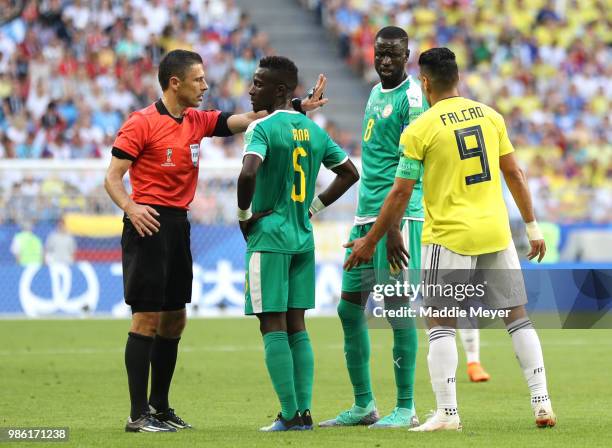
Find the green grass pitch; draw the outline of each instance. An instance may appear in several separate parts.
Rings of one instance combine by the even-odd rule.
[[[247,447],[290,446],[341,447],[345,446],[382,447],[422,445],[485,447],[609,446],[612,439],[612,421],[610,409],[612,378],[612,330],[539,330],[545,356],[550,391],[558,418],[557,428],[541,430],[535,427],[531,413],[528,390],[513,353],[510,339],[504,330],[487,330],[482,332],[482,359],[493,379],[487,384],[472,384],[467,381],[462,349],[457,382],[459,403],[464,429],[461,433],[414,434],[403,430],[370,430],[366,428],[316,429],[311,432],[264,434],[257,432],[257,428],[270,422],[279,408],[264,366],[262,344],[256,319],[190,320],[183,339],[170,402],[196,429],[172,434],[125,434],[123,429],[129,408],[123,353],[128,321],[108,320],[0,321],[0,427],[22,426],[68,426],[71,440],[54,446],[102,447],[209,446]],[[315,352],[315,383],[313,413],[315,421],[329,418],[352,404],[352,396],[343,358],[341,326],[336,318],[312,318],[308,325]],[[392,337],[389,330],[371,330],[373,386],[380,412],[384,414],[393,409],[395,396],[391,354]],[[427,342],[421,329],[416,388],[416,407],[422,421],[434,404],[426,363]],[[14,446],[41,446],[21,442]]]

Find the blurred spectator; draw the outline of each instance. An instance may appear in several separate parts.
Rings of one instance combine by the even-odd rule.
[[[33,118],[38,119],[42,117],[45,112],[50,101],[50,97],[46,90],[46,85],[44,80],[41,77],[36,83],[35,89],[31,89],[26,101],[26,107],[28,111],[32,114]]]
[[[42,157],[43,151],[41,146],[36,144],[35,139],[35,134],[31,132],[28,133],[25,142],[19,143],[16,147],[16,152],[15,157],[21,159],[36,159]]]
[[[409,70],[415,76],[418,72],[417,58],[422,50],[436,46],[447,46],[455,52],[462,71],[460,90],[463,95],[490,104],[504,115],[511,139],[530,179],[537,179],[539,204],[538,217],[566,222],[579,221],[591,216],[597,221],[609,220],[612,215],[609,202],[599,199],[612,197],[612,180],[608,168],[612,162],[612,130],[610,122],[610,105],[612,101],[612,40],[607,3],[603,0],[565,1],[541,0],[518,0],[510,2],[491,2],[479,0],[303,0],[303,4],[319,13],[321,22],[336,34],[340,48],[339,55],[370,83],[379,82],[373,67],[372,36],[381,26],[396,25],[405,28],[410,38]],[[533,163],[546,159],[545,168]],[[539,152],[545,159],[534,158]]]
[[[54,140],[48,143],[43,153],[43,157],[47,158],[62,159],[66,160],[71,158],[71,148],[68,144],[66,140],[65,135],[61,133],[56,133]]]
[[[61,263],[66,264],[71,264],[74,262],[77,246],[75,238],[67,231],[64,220],[62,217],[58,222],[55,230],[50,233],[45,242],[45,260],[47,264]]]
[[[300,0],[320,14],[321,23],[337,35],[341,55],[365,80],[377,81],[372,65],[372,40],[377,29],[390,23],[406,28],[411,39],[410,73],[416,74],[419,51],[440,44],[454,49],[462,67],[461,93],[494,106],[505,115],[507,127],[528,176],[536,180],[541,217],[566,222],[585,220],[586,216],[601,222],[612,219],[612,126],[609,113],[612,96],[611,39],[607,4],[602,0],[517,0],[510,2],[475,0]],[[210,90],[201,107],[240,112],[251,109],[247,92],[253,67],[262,56],[272,53],[266,34],[259,31],[234,0],[49,0],[28,2],[23,14],[0,28],[0,158],[108,158],[114,132],[131,111],[147,106],[160,95],[155,68],[165,51],[180,45],[202,54]],[[58,204],[81,210],[114,210],[102,199],[85,196],[92,191],[84,182],[64,176],[61,200],[40,193],[42,179],[34,178],[14,182],[1,178],[5,218],[12,220],[40,215],[55,219],[62,213]],[[242,136],[229,139],[206,139],[202,145],[202,157],[214,160],[241,157]],[[336,127],[334,123],[316,113],[317,122],[329,128],[337,142],[353,156],[361,153],[355,137]]]
[[[38,236],[33,233],[32,229],[33,227],[31,222],[24,222],[20,231],[14,235],[10,248],[11,253],[15,256],[16,261],[22,266],[26,266],[34,264],[42,264],[43,260],[43,248],[41,240]]]
[[[204,57],[210,91],[202,107],[207,108],[215,107],[211,100],[221,93],[220,105],[229,106],[229,112],[241,112],[250,108],[247,89],[258,59],[270,52],[266,36],[258,31],[233,0],[172,1],[160,0],[49,0],[42,2],[29,2],[21,16],[0,28],[0,157],[34,158],[39,157],[82,157],[100,157],[110,149],[108,141],[131,111],[146,107],[160,95],[156,74],[156,66],[165,52],[175,48],[192,48]],[[241,152],[241,138],[221,141],[223,157],[238,157]],[[65,152],[63,144],[79,146]],[[7,31],[22,28],[21,33]]]

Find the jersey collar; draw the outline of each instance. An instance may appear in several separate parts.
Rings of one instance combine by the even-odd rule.
[[[405,80],[404,80],[399,84],[393,88],[389,89],[385,89],[382,87],[382,83],[378,83],[381,85],[380,92],[382,93],[386,93],[391,92],[399,88],[404,84],[410,80],[412,79],[410,75],[408,75]]]
[[[179,118],[175,117],[169,113],[169,112],[166,107],[163,103],[161,99],[160,99],[154,103],[157,110],[160,115],[166,115],[170,117],[179,124],[183,124],[182,123],[184,116],[182,116]]]

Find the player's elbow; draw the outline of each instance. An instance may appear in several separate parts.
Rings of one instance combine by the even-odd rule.
[[[111,192],[113,181],[117,178],[116,174],[109,170],[106,174],[104,180],[104,187],[107,193],[110,194]]]
[[[239,176],[238,181],[239,184],[250,183],[254,182],[256,178],[256,170],[250,168],[245,166],[241,171]]]
[[[510,184],[523,183],[526,179],[524,174],[521,168],[518,165],[503,171],[503,173],[506,183]]]
[[[360,178],[360,176],[357,169],[351,160],[347,160],[347,161],[338,167],[332,170],[344,181],[345,185],[351,186],[357,182]]]
[[[390,193],[389,194],[395,201],[402,202],[407,202],[409,199],[412,193],[412,188],[404,188],[400,186],[396,185],[394,185]]]
[[[354,164],[350,161],[348,161],[349,163],[347,169],[347,182],[351,185],[352,185],[359,181],[360,177],[360,176]]]

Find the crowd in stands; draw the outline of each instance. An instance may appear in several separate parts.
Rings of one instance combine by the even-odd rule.
[[[512,139],[526,165],[535,199],[546,218],[558,221],[578,221],[588,216],[598,221],[612,221],[612,129],[609,112],[612,95],[611,13],[604,0],[492,0],[302,0],[305,5],[317,11],[323,25],[336,35],[341,56],[370,82],[377,81],[372,67],[374,34],[383,25],[394,24],[404,27],[411,37],[410,73],[416,74],[419,51],[434,46],[447,46],[455,51],[462,71],[461,93],[491,105],[503,113]],[[63,159],[108,158],[117,130],[129,112],[146,106],[160,96],[156,68],[163,54],[175,48],[193,49],[203,56],[210,91],[202,106],[236,113],[251,109],[247,90],[258,59],[273,52],[267,38],[231,0],[26,0],[24,9],[0,27],[0,159]],[[240,157],[242,137],[231,138],[206,140],[202,160]],[[33,187],[25,181],[14,185],[0,185],[0,206],[13,202],[13,210],[20,210],[12,196]],[[329,131],[352,155],[360,155],[356,139],[330,127]],[[77,196],[82,187],[78,182],[64,182],[62,193]],[[39,192],[47,190],[49,182],[37,177],[33,182]],[[87,210],[107,207],[97,201]],[[23,206],[35,207],[26,198]]]
[[[48,1],[26,1],[25,8],[0,27],[0,159],[58,159],[109,158],[112,144],[120,125],[131,111],[147,106],[160,96],[156,67],[165,53],[177,48],[192,49],[203,57],[209,91],[201,107],[239,113],[251,109],[248,89],[259,58],[272,53],[266,34],[258,30],[232,0],[73,0],[52,0]],[[0,222],[55,220],[65,212],[107,213],[115,210],[102,187],[100,174],[67,176],[65,172],[54,176],[33,175],[11,176],[0,179]],[[220,199],[225,191],[236,194],[225,182],[202,180],[198,188],[198,199],[193,207],[196,221],[211,223],[233,220],[234,210],[228,211],[231,200]],[[242,150],[242,137],[205,139],[202,155],[203,161],[240,157]],[[300,85],[297,94],[304,92]]]
[[[612,100],[612,12],[606,0],[302,0],[305,5],[317,11],[321,23],[337,37],[340,56],[369,82],[378,82],[373,66],[373,46],[377,30],[386,25],[396,25],[406,29],[410,37],[411,54],[408,71],[418,73],[417,63],[420,52],[435,46],[446,46],[454,51],[462,74],[460,94],[490,104],[504,115],[509,132],[530,177],[532,190],[546,217],[556,220],[574,220],[591,213],[596,221],[612,221],[612,127],[610,111]]]
[[[258,31],[233,0],[176,1],[158,0],[50,0],[46,1],[28,1],[20,15],[0,28],[0,158],[46,158],[65,159],[109,157],[109,151],[118,129],[129,112],[147,106],[160,96],[156,68],[163,54],[176,48],[191,49],[203,57],[210,91],[202,107],[234,112],[250,110],[251,106],[247,93],[252,74],[259,58],[271,52],[266,35]],[[204,157],[234,157],[240,154],[242,142],[235,139],[214,139]]]

